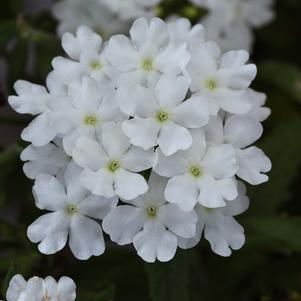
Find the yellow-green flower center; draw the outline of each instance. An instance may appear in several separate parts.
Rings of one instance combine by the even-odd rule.
[[[202,175],[202,171],[200,167],[196,166],[191,166],[190,168],[190,172],[192,176],[196,177],[196,178],[201,176]]]
[[[86,125],[95,126],[96,126],[97,122],[98,122],[98,118],[95,116],[89,115],[91,116],[87,116],[84,118],[84,122]]]
[[[215,90],[217,88],[217,84],[218,85],[216,80],[214,79],[210,79],[212,80],[207,80],[206,83],[206,87],[210,90]]]
[[[142,64],[142,68],[146,71],[148,72],[152,70],[153,68],[153,61],[150,59],[145,59]]]
[[[71,204],[67,207],[67,212],[72,215],[73,213],[74,215],[77,211],[77,207],[75,205]]]
[[[112,161],[108,164],[108,168],[110,172],[114,172],[118,170],[120,167],[120,163],[117,161]]]
[[[91,69],[96,70],[94,71],[99,70],[102,68],[102,65],[100,61],[93,61],[95,62],[91,62],[90,65]]]
[[[148,207],[147,206],[146,211],[147,213],[150,218],[152,218],[156,217],[157,213],[157,208],[154,206],[152,205]]]
[[[167,112],[163,111],[159,111],[157,114],[157,116],[156,116],[158,121],[160,122],[164,122],[168,120],[169,118],[169,116]]]

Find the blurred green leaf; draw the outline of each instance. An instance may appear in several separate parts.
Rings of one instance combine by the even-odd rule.
[[[150,297],[152,301],[189,301],[189,278],[190,254],[188,250],[182,251],[180,250],[172,261],[166,263],[162,263],[158,262],[151,264],[146,264],[146,270],[149,279],[149,283]]]
[[[291,193],[290,186],[297,175],[301,162],[301,140],[298,138],[301,132],[301,119],[296,119],[279,125],[274,128],[270,134],[260,146],[265,152],[271,160],[273,165],[272,170],[269,174],[270,178],[268,182],[260,186],[254,186],[249,188],[249,196],[253,203],[250,210],[262,213],[273,213],[277,211],[280,205],[287,201]]]
[[[14,37],[17,32],[17,25],[15,20],[11,20],[13,21],[9,21],[2,23],[0,23],[0,47],[2,47],[9,41]]]
[[[260,79],[270,84],[276,88],[280,89],[284,92],[289,96],[301,103],[301,70],[298,66],[287,63],[275,62],[267,62],[262,64],[261,64],[259,68],[258,75]]]
[[[301,252],[301,241],[300,237],[301,221],[301,217],[270,216],[258,216],[253,218],[249,218],[244,222],[249,228],[254,230],[261,238],[265,238],[273,240],[278,244],[277,251],[294,251]],[[265,243],[267,241],[261,240]]]

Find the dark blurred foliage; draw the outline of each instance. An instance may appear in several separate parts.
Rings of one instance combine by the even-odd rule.
[[[78,284],[78,301],[140,300],[167,301],[200,301],[228,301],[232,300],[249,301],[301,301],[301,175],[300,171],[301,151],[301,0],[278,0],[276,4],[277,18],[272,24],[256,32],[256,44],[252,59],[257,64],[259,73],[253,87],[268,94],[268,104],[272,109],[272,115],[265,123],[265,133],[259,144],[272,160],[273,166],[269,183],[249,188],[251,203],[250,209],[238,219],[245,228],[247,241],[244,247],[229,258],[223,258],[213,254],[205,240],[195,249],[187,251],[179,251],[175,259],[168,263],[144,264],[131,248],[120,248],[114,244],[108,244],[105,255],[82,262],[74,259],[68,248],[53,256],[42,256],[26,237],[26,228],[40,213],[35,208],[31,191],[32,184],[23,174],[19,155],[24,145],[16,138],[20,131],[28,122],[28,117],[19,117],[5,106],[7,95],[13,92],[13,83],[20,78],[43,84],[51,66],[51,59],[62,52],[59,41],[55,36],[56,23],[46,11],[36,15],[26,14],[22,0],[0,0],[0,59],[7,64],[1,64],[0,121],[0,279],[3,284],[3,299],[9,279],[16,273],[21,273],[28,277],[35,275],[43,276],[52,275],[57,278],[63,275],[71,276]],[[160,9],[162,16],[178,13],[197,20],[204,12],[194,10],[185,0],[166,0]],[[8,74],[5,80],[1,78],[4,73]]]

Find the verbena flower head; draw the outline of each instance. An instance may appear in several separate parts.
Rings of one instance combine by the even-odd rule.
[[[33,277],[26,281],[23,276],[18,274],[13,277],[10,282],[6,295],[6,301],[38,301],[45,300],[68,301],[74,301],[76,297],[76,286],[74,282],[71,278],[67,277],[61,277],[58,282],[54,278],[49,276],[44,279],[37,277]]]
[[[19,80],[15,86],[18,95],[9,97],[9,103],[17,112],[34,116],[33,122],[22,133],[22,139],[31,143],[22,153],[25,174],[36,182],[33,189],[37,208],[48,211],[28,227],[28,236],[31,241],[39,244],[38,249],[45,254],[52,254],[61,250],[67,243],[76,258],[83,260],[102,254],[105,249],[102,227],[117,244],[123,245],[132,243],[139,256],[148,262],[169,260],[173,258],[178,247],[187,248],[197,245],[203,233],[215,253],[226,257],[243,245],[245,239],[243,229],[232,217],[243,212],[248,208],[247,192],[240,180],[255,186],[268,180],[267,172],[271,169],[271,163],[262,150],[253,145],[263,133],[262,122],[269,116],[270,110],[265,106],[266,96],[249,88],[256,75],[256,65],[248,63],[249,55],[245,50],[230,51],[223,54],[217,44],[206,40],[202,25],[191,26],[189,20],[181,19],[167,23],[157,17],[150,20],[142,18],[134,22],[129,35],[114,35],[106,42],[96,33],[84,26],[79,27],[75,34],[66,33],[61,40],[67,57],[53,58],[53,70],[47,78],[47,88]]]
[[[245,49],[249,51],[252,49],[254,37],[253,36],[253,29],[259,28],[269,23],[274,18],[273,5],[273,0],[222,0],[224,1],[216,0],[191,0],[195,5],[208,9],[208,14],[202,21],[208,38],[214,40],[221,46],[224,51],[241,49]]]

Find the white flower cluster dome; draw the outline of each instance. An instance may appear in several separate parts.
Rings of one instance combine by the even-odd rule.
[[[248,63],[249,55],[245,50],[233,51],[222,54],[218,45],[205,40],[202,25],[191,27],[188,20],[183,19],[167,24],[159,18],[150,19],[141,18],[135,21],[130,31],[130,36],[116,35],[106,42],[97,34],[82,25],[75,35],[66,32],[62,39],[62,45],[68,57],[58,57],[53,60],[53,70],[47,78],[46,87],[19,80],[14,86],[18,95],[9,97],[9,104],[19,113],[27,113],[36,116],[22,134],[22,139],[31,143],[22,153],[25,174],[36,181],[33,188],[37,208],[49,211],[28,227],[28,236],[31,241],[39,244],[39,250],[45,254],[52,254],[62,249],[68,243],[74,255],[80,260],[103,254],[105,247],[102,229],[108,234],[113,242],[123,245],[132,243],[138,254],[147,262],[167,261],[173,258],[178,247],[188,248],[197,244],[203,234],[210,243],[214,252],[223,256],[229,256],[232,249],[239,249],[245,241],[243,228],[232,217],[248,209],[248,200],[243,180],[255,186],[268,180],[266,174],[271,168],[271,162],[260,149],[251,145],[262,136],[263,128],[261,122],[269,116],[270,110],[265,107],[265,95],[248,88],[256,75],[256,66]]]
[[[13,277],[10,282],[6,295],[6,301],[45,301],[49,300],[58,301],[74,301],[76,297],[76,286],[74,282],[71,278],[67,277],[63,277],[57,282],[53,277],[49,276],[44,279],[37,277],[33,277],[26,281],[23,276],[18,274]]]
[[[162,0],[80,0],[61,0],[53,4],[52,11],[54,17],[59,21],[58,30],[58,34],[61,35],[66,32],[75,32],[79,25],[84,25],[88,26],[103,36],[108,36],[126,31],[130,28],[130,21],[132,21],[139,17],[145,17],[150,18],[155,16],[156,5]]]
[[[194,4],[208,10],[208,15],[203,19],[201,21],[205,28],[207,37],[217,42],[223,50],[244,49],[250,51],[252,48],[254,40],[253,30],[261,27],[269,23],[274,17],[273,5],[275,1],[271,0],[189,0]]]

